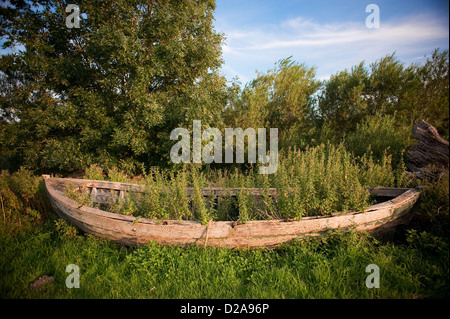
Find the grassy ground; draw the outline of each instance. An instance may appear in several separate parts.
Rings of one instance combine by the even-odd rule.
[[[34,229],[12,237],[2,233],[0,253],[0,297],[5,298],[411,298],[448,297],[448,244],[441,242],[440,247],[426,250],[435,238],[421,239],[422,243],[417,247],[418,239],[414,245],[401,245],[390,243],[380,243],[360,233],[352,232],[346,234],[334,232],[323,238],[291,242],[274,249],[259,249],[255,250],[190,247],[166,247],[152,245],[136,248],[128,248],[89,236],[74,234],[73,228],[50,221]],[[364,283],[368,274],[365,270],[368,264],[377,264],[380,269],[380,288],[368,289]],[[80,270],[80,288],[68,289],[65,284],[68,275],[65,271],[67,264],[76,264]],[[29,284],[43,275],[54,276],[55,280],[38,289],[30,289]]]
[[[273,249],[236,249],[191,247],[168,247],[149,245],[136,248],[129,248],[87,235],[81,234],[47,210],[45,200],[36,195],[41,193],[39,184],[29,184],[39,190],[31,199],[21,201],[13,196],[14,184],[2,189],[3,218],[0,223],[0,298],[228,298],[441,298],[449,297],[448,197],[448,179],[428,186],[429,191],[423,194],[417,207],[416,218],[409,227],[398,231],[395,241],[379,242],[363,233],[334,231],[323,237],[290,242]],[[366,288],[366,267],[370,264],[376,264],[380,271],[380,288]],[[80,288],[66,288],[66,279],[70,274],[65,271],[68,264],[78,265],[80,273]],[[29,288],[30,284],[43,275],[53,276],[54,280],[37,289]]]

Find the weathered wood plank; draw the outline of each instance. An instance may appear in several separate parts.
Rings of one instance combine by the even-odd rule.
[[[418,140],[416,144],[407,152],[408,159],[407,168],[417,177],[421,179],[428,177],[434,178],[438,178],[441,174],[449,169],[449,142],[441,137],[440,136],[436,128],[423,120],[420,120],[418,124],[414,125],[412,129],[412,137]],[[429,168],[432,164],[433,169]]]
[[[418,189],[403,189],[399,190],[378,188],[377,191],[382,194],[401,194],[387,202],[374,205],[365,212],[340,214],[324,217],[306,217],[299,221],[272,220],[268,221],[250,221],[244,224],[228,221],[211,222],[207,226],[194,221],[158,221],[149,219],[110,213],[93,208],[79,205],[64,195],[61,183],[65,184],[66,180],[47,178],[45,182],[48,194],[53,206],[60,216],[84,231],[105,238],[128,245],[137,245],[149,243],[154,240],[162,244],[179,245],[194,244],[202,244],[231,247],[246,247],[274,245],[295,238],[307,236],[316,236],[327,229],[340,227],[347,228],[356,225],[357,229],[376,233],[377,229],[382,229],[385,224],[395,225],[409,211],[416,201],[420,193]],[[139,185],[125,185],[123,189],[116,183],[95,183],[84,181],[98,189],[108,187],[121,192],[127,189],[138,189]],[[75,181],[82,186],[83,180]]]

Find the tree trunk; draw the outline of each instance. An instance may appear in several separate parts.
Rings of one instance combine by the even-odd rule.
[[[412,149],[407,152],[407,154],[409,161],[407,165],[408,169],[415,174],[418,178],[422,179],[426,177],[436,178],[445,170],[449,170],[449,142],[442,138],[434,127],[422,119],[418,124],[414,125],[412,129],[412,137],[418,140]]]

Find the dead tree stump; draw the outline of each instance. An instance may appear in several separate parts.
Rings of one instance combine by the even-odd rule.
[[[440,136],[437,130],[431,125],[423,120],[422,120],[412,128],[412,137],[419,141],[407,152],[408,160],[407,168],[418,177],[417,178],[422,179],[427,177],[436,178],[449,168],[449,142],[442,138]]]

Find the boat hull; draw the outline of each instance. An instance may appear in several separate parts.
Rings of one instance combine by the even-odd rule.
[[[298,238],[321,235],[328,230],[340,228],[347,229],[354,228],[361,231],[367,231],[375,236],[384,234],[398,225],[406,223],[411,217],[409,213],[420,195],[419,189],[372,188],[371,193],[381,196],[396,196],[391,200],[373,205],[364,212],[337,214],[331,216],[315,217],[304,217],[301,221],[279,220],[250,221],[244,224],[240,224],[230,221],[215,221],[203,226],[200,222],[168,220],[160,221],[112,213],[86,206],[82,206],[65,196],[63,189],[65,183],[69,182],[90,187],[92,192],[98,193],[100,199],[105,198],[105,192],[111,192],[118,196],[123,196],[123,192],[128,190],[137,191],[142,189],[142,185],[74,179],[45,178],[45,184],[52,205],[60,217],[87,233],[129,246],[143,245],[154,242],[165,245],[186,245],[195,244],[207,246],[232,247],[245,247],[272,246]]]

